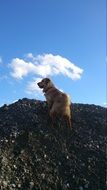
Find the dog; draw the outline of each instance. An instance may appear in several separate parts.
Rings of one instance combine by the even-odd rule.
[[[54,85],[52,81],[48,78],[45,78],[43,79],[39,82],[36,84],[40,87],[39,88],[43,89],[43,92],[45,96],[47,103],[48,103],[49,113],[52,120],[52,124],[54,123],[56,115],[57,116],[59,116],[65,119],[68,127],[71,128],[71,103],[70,99],[67,94],[64,93],[57,89]]]

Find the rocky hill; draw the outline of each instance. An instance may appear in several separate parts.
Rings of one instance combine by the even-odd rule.
[[[8,106],[6,105],[0,108],[0,189],[3,190],[105,190],[106,174],[105,164],[106,158],[105,152],[106,136],[106,113],[107,109],[102,107],[93,105],[77,104],[72,104],[72,130],[68,129],[65,123],[57,118],[56,125],[53,129],[51,126],[51,119],[49,118],[47,104],[44,102],[36,100],[25,99],[20,100],[15,103]]]

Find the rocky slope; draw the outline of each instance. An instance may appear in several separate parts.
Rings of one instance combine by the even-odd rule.
[[[51,128],[51,120],[48,115],[48,110],[46,102],[35,100],[30,100],[25,98],[15,103],[8,106],[6,105],[0,108],[0,189],[3,190],[69,190],[105,190],[106,174],[105,164],[106,158],[105,152],[106,136],[106,113],[107,109],[99,106],[91,105],[76,104],[72,104],[72,123],[73,127],[72,130],[66,128],[64,121],[57,120],[55,128]]]

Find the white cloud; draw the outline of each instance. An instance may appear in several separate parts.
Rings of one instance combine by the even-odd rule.
[[[35,68],[34,64],[30,62],[26,62],[22,59],[16,58],[14,58],[11,63],[10,66],[12,69],[11,75],[15,78],[17,79],[21,79],[25,76],[29,74],[30,72],[34,72]]]
[[[25,59],[15,58],[12,60],[10,66],[12,70],[11,74],[14,78],[19,79],[23,79],[23,77],[29,75],[27,74],[31,73],[40,77],[45,77],[50,76],[57,75],[61,74],[74,80],[80,79],[83,72],[83,69],[80,68],[73,63],[71,62],[67,59],[59,55],[46,54],[42,55],[33,56],[33,55],[34,54],[30,53],[26,55]]]
[[[34,57],[32,53],[29,53],[25,56],[28,58],[34,59]]]
[[[29,94],[35,94],[35,96],[43,95],[42,90],[38,87],[37,83],[41,81],[43,79],[41,78],[35,78],[32,82],[28,82],[26,92]]]
[[[10,62],[11,72],[11,76],[16,79],[22,79],[30,74],[33,74],[36,78],[33,79],[33,81],[28,82],[26,89],[26,92],[29,94],[35,94],[35,96],[39,96],[43,94],[41,89],[37,86],[37,82],[41,80],[41,78],[54,76],[55,75],[63,75],[73,80],[75,80],[80,79],[83,72],[83,70],[67,59],[59,55],[47,54],[39,55],[35,56],[31,53],[29,53],[23,58],[25,59],[16,58],[12,59],[11,64]]]
[[[104,105],[102,106],[107,108],[107,102],[105,102],[101,105]]]

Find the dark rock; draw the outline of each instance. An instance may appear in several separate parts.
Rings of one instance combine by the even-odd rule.
[[[106,142],[106,115],[107,109],[99,106],[82,104],[72,104],[72,130],[68,129],[63,121],[59,120],[56,120],[56,124],[54,128],[51,127],[51,120],[49,116],[48,111],[47,103],[41,101],[24,98],[25,99],[20,100],[9,106],[5,105],[0,108],[0,188],[4,190],[76,190],[104,190],[106,182],[106,155],[105,150]]]

